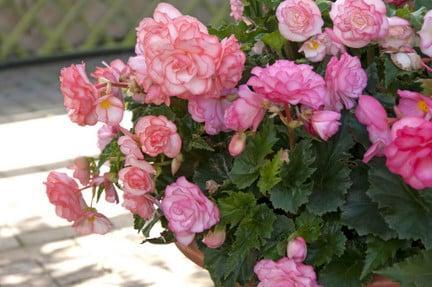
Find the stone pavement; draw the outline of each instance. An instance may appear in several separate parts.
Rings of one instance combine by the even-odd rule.
[[[208,287],[213,286],[207,272],[196,266],[183,256],[173,245],[161,246],[140,243],[142,239],[133,229],[131,215],[120,206],[106,203],[101,200],[98,209],[112,219],[116,228],[107,235],[76,236],[68,222],[57,217],[46,197],[43,182],[51,169],[68,172],[64,167],[68,161],[80,155],[95,155],[98,151],[96,147],[96,127],[81,128],[71,123],[64,114],[61,97],[58,91],[57,75],[59,67],[73,61],[67,61],[60,63],[37,65],[0,71],[0,138],[0,237],[0,287],[19,286],[25,287],[30,286],[81,286],[92,287],[105,286]],[[101,62],[99,58],[90,60],[92,63]]]

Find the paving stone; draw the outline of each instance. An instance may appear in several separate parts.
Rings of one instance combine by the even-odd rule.
[[[0,226],[0,252],[13,249],[19,247],[20,245],[16,238],[15,239],[16,230],[7,226]]]

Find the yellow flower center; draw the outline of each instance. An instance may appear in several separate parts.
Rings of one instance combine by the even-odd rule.
[[[96,217],[94,216],[92,216],[87,219],[89,223],[93,223],[96,219]]]
[[[429,112],[429,108],[427,104],[424,100],[420,100],[417,105],[418,105],[418,107],[422,112],[427,113]]]
[[[310,49],[316,50],[317,49],[320,47],[320,43],[318,41],[314,40],[310,40],[308,44],[309,44]]]
[[[105,100],[100,103],[100,107],[103,109],[108,109],[112,107],[110,106],[112,106],[110,101],[108,100],[109,99]]]

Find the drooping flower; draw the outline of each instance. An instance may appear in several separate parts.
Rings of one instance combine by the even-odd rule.
[[[80,183],[85,186],[89,184],[90,178],[89,162],[87,158],[83,157],[79,157],[74,160],[74,162],[68,167],[73,170],[73,177],[79,180]]]
[[[81,192],[78,187],[77,183],[70,177],[63,173],[55,172],[51,172],[48,176],[46,183],[46,191],[50,202],[55,206],[57,215],[69,221],[75,221],[79,219],[83,214],[84,210],[87,206],[84,201]]]
[[[220,215],[218,207],[204,195],[198,186],[190,182],[184,177],[179,177],[177,181],[167,186],[164,197],[161,203],[161,207],[165,216],[168,221],[168,226],[171,231],[175,233],[176,238],[179,243],[183,245],[189,245],[193,240],[196,234],[204,231],[210,228],[219,222],[220,218]]]
[[[234,18],[237,21],[241,21],[243,17],[244,7],[242,0],[230,0],[230,5],[231,11],[230,16]]]
[[[319,136],[319,137],[325,141],[329,140],[331,137],[337,133],[341,124],[340,122],[341,116],[340,112],[331,111],[327,111],[314,111],[311,120],[311,125],[313,129]]]
[[[103,235],[109,232],[113,227],[112,222],[104,215],[95,211],[94,209],[90,209],[83,214],[78,220],[74,222],[73,227],[80,235],[97,234]]]
[[[387,10],[383,0],[337,0],[332,6],[330,13],[330,16],[333,22],[333,31],[337,36],[346,46],[354,48],[360,48],[365,46],[371,42],[384,38],[388,34],[389,24],[386,16]]]
[[[99,129],[97,133],[98,135],[98,140],[97,145],[100,150],[104,150],[107,145],[114,139],[118,132],[118,127],[116,126],[112,126],[104,125]]]
[[[405,19],[395,16],[388,18],[389,26],[389,32],[387,36],[380,41],[381,46],[386,49],[392,51],[398,51],[403,48],[412,48],[414,44],[415,36],[413,28],[411,26],[410,22]]]
[[[124,106],[123,101],[114,95],[110,94],[99,98],[96,105],[96,112],[98,120],[107,124],[107,125],[114,126],[119,124],[123,120]]]
[[[321,16],[321,11],[314,1],[310,0],[285,0],[277,7],[276,15],[279,22],[279,30],[284,37],[290,41],[299,42],[304,41],[310,37],[321,33],[321,29],[324,24],[324,22]]]
[[[125,192],[123,196],[124,200],[122,206],[124,207],[133,213],[138,215],[145,220],[151,219],[154,213],[155,209],[154,204],[155,204],[155,200],[151,195],[147,194],[140,195],[136,195],[126,192]]]
[[[301,103],[310,107],[317,109],[324,104],[326,93],[325,83],[322,77],[314,72],[312,66],[303,64],[299,65],[293,62],[286,60],[278,60],[276,63],[265,68],[255,67],[252,71],[253,76],[249,80],[247,84],[253,87],[254,91],[262,95],[270,101],[279,104],[290,104],[295,105]]]
[[[392,142],[385,148],[385,154],[387,159],[386,164],[390,171],[401,176],[405,182],[415,189],[419,190],[432,187],[432,122],[426,120],[421,118],[413,117],[408,117],[400,120],[393,125],[392,130]]]
[[[426,55],[430,57],[432,57],[432,10],[431,10],[425,15],[424,20],[424,22],[422,28],[418,33],[420,36],[420,48],[422,52]]]
[[[399,103],[396,108],[396,110],[400,117],[419,117],[424,118],[428,120],[432,119],[432,98],[425,96],[420,93],[410,91],[402,90],[398,90],[398,94],[400,97]]]
[[[175,158],[181,151],[182,142],[177,130],[176,125],[164,116],[145,116],[139,119],[135,127],[135,132],[139,138],[142,151],[152,157],[154,157],[162,153],[171,158]]]
[[[206,133],[211,135],[215,135],[223,131],[229,131],[224,122],[224,115],[227,108],[229,107],[230,103],[229,101],[223,98],[210,98],[197,96],[195,97],[191,97],[188,103],[188,111],[195,122],[205,123],[205,129]]]
[[[246,144],[246,134],[242,132],[238,133],[237,133],[231,138],[228,149],[231,156],[235,157],[239,155],[244,151]]]
[[[209,231],[204,237],[202,241],[208,248],[215,249],[221,247],[225,241],[226,237],[226,235],[225,228],[221,228],[219,229],[217,228],[213,231]]]
[[[296,237],[296,238],[292,240],[288,243],[287,250],[287,256],[288,258],[293,260],[296,262],[302,262],[306,259],[307,253],[307,248],[305,240],[301,237]]]
[[[331,61],[328,63],[326,71],[325,78],[329,94],[327,106],[331,109],[336,110],[341,110],[344,105],[347,109],[351,109],[355,105],[355,101],[363,92],[367,85],[367,74],[363,69],[360,61],[358,57],[353,57],[346,53],[341,55],[339,61],[336,57],[332,57]]]
[[[89,81],[85,71],[85,64],[80,64],[76,65],[72,65],[61,69],[60,74],[60,88],[64,98],[64,105],[68,112],[70,119],[74,122],[82,126],[87,125],[94,125],[97,121],[97,116],[95,110],[96,102],[98,94],[96,87]]]

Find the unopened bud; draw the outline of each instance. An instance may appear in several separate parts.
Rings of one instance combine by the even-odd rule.
[[[305,240],[301,237],[297,237],[289,242],[288,245],[287,250],[287,254],[288,258],[293,260],[296,262],[302,262],[306,259],[307,253],[307,248]]]
[[[209,193],[212,194],[216,192],[220,186],[216,181],[212,180],[208,180],[207,182],[206,180],[206,188]]]
[[[224,241],[225,241],[226,237],[225,227],[219,227],[221,228],[216,227],[214,231],[209,231],[205,236],[202,241],[208,248],[214,249],[218,248],[223,245]]]
[[[288,164],[289,162],[289,154],[287,149],[283,149],[285,150],[281,150],[279,153],[280,155],[280,159],[284,162]]]
[[[392,60],[395,65],[402,70],[407,71],[415,71],[420,70],[423,68],[422,64],[422,60],[420,56],[416,53],[415,52],[413,53],[400,53],[392,54],[391,57]]]
[[[182,154],[180,154],[172,160],[171,165],[171,169],[172,175],[175,175],[178,171],[180,168],[183,161],[183,157]]]
[[[229,145],[229,151],[230,155],[234,157],[239,155],[244,151],[246,143],[246,134],[242,132],[241,133],[237,133],[233,136]]]

